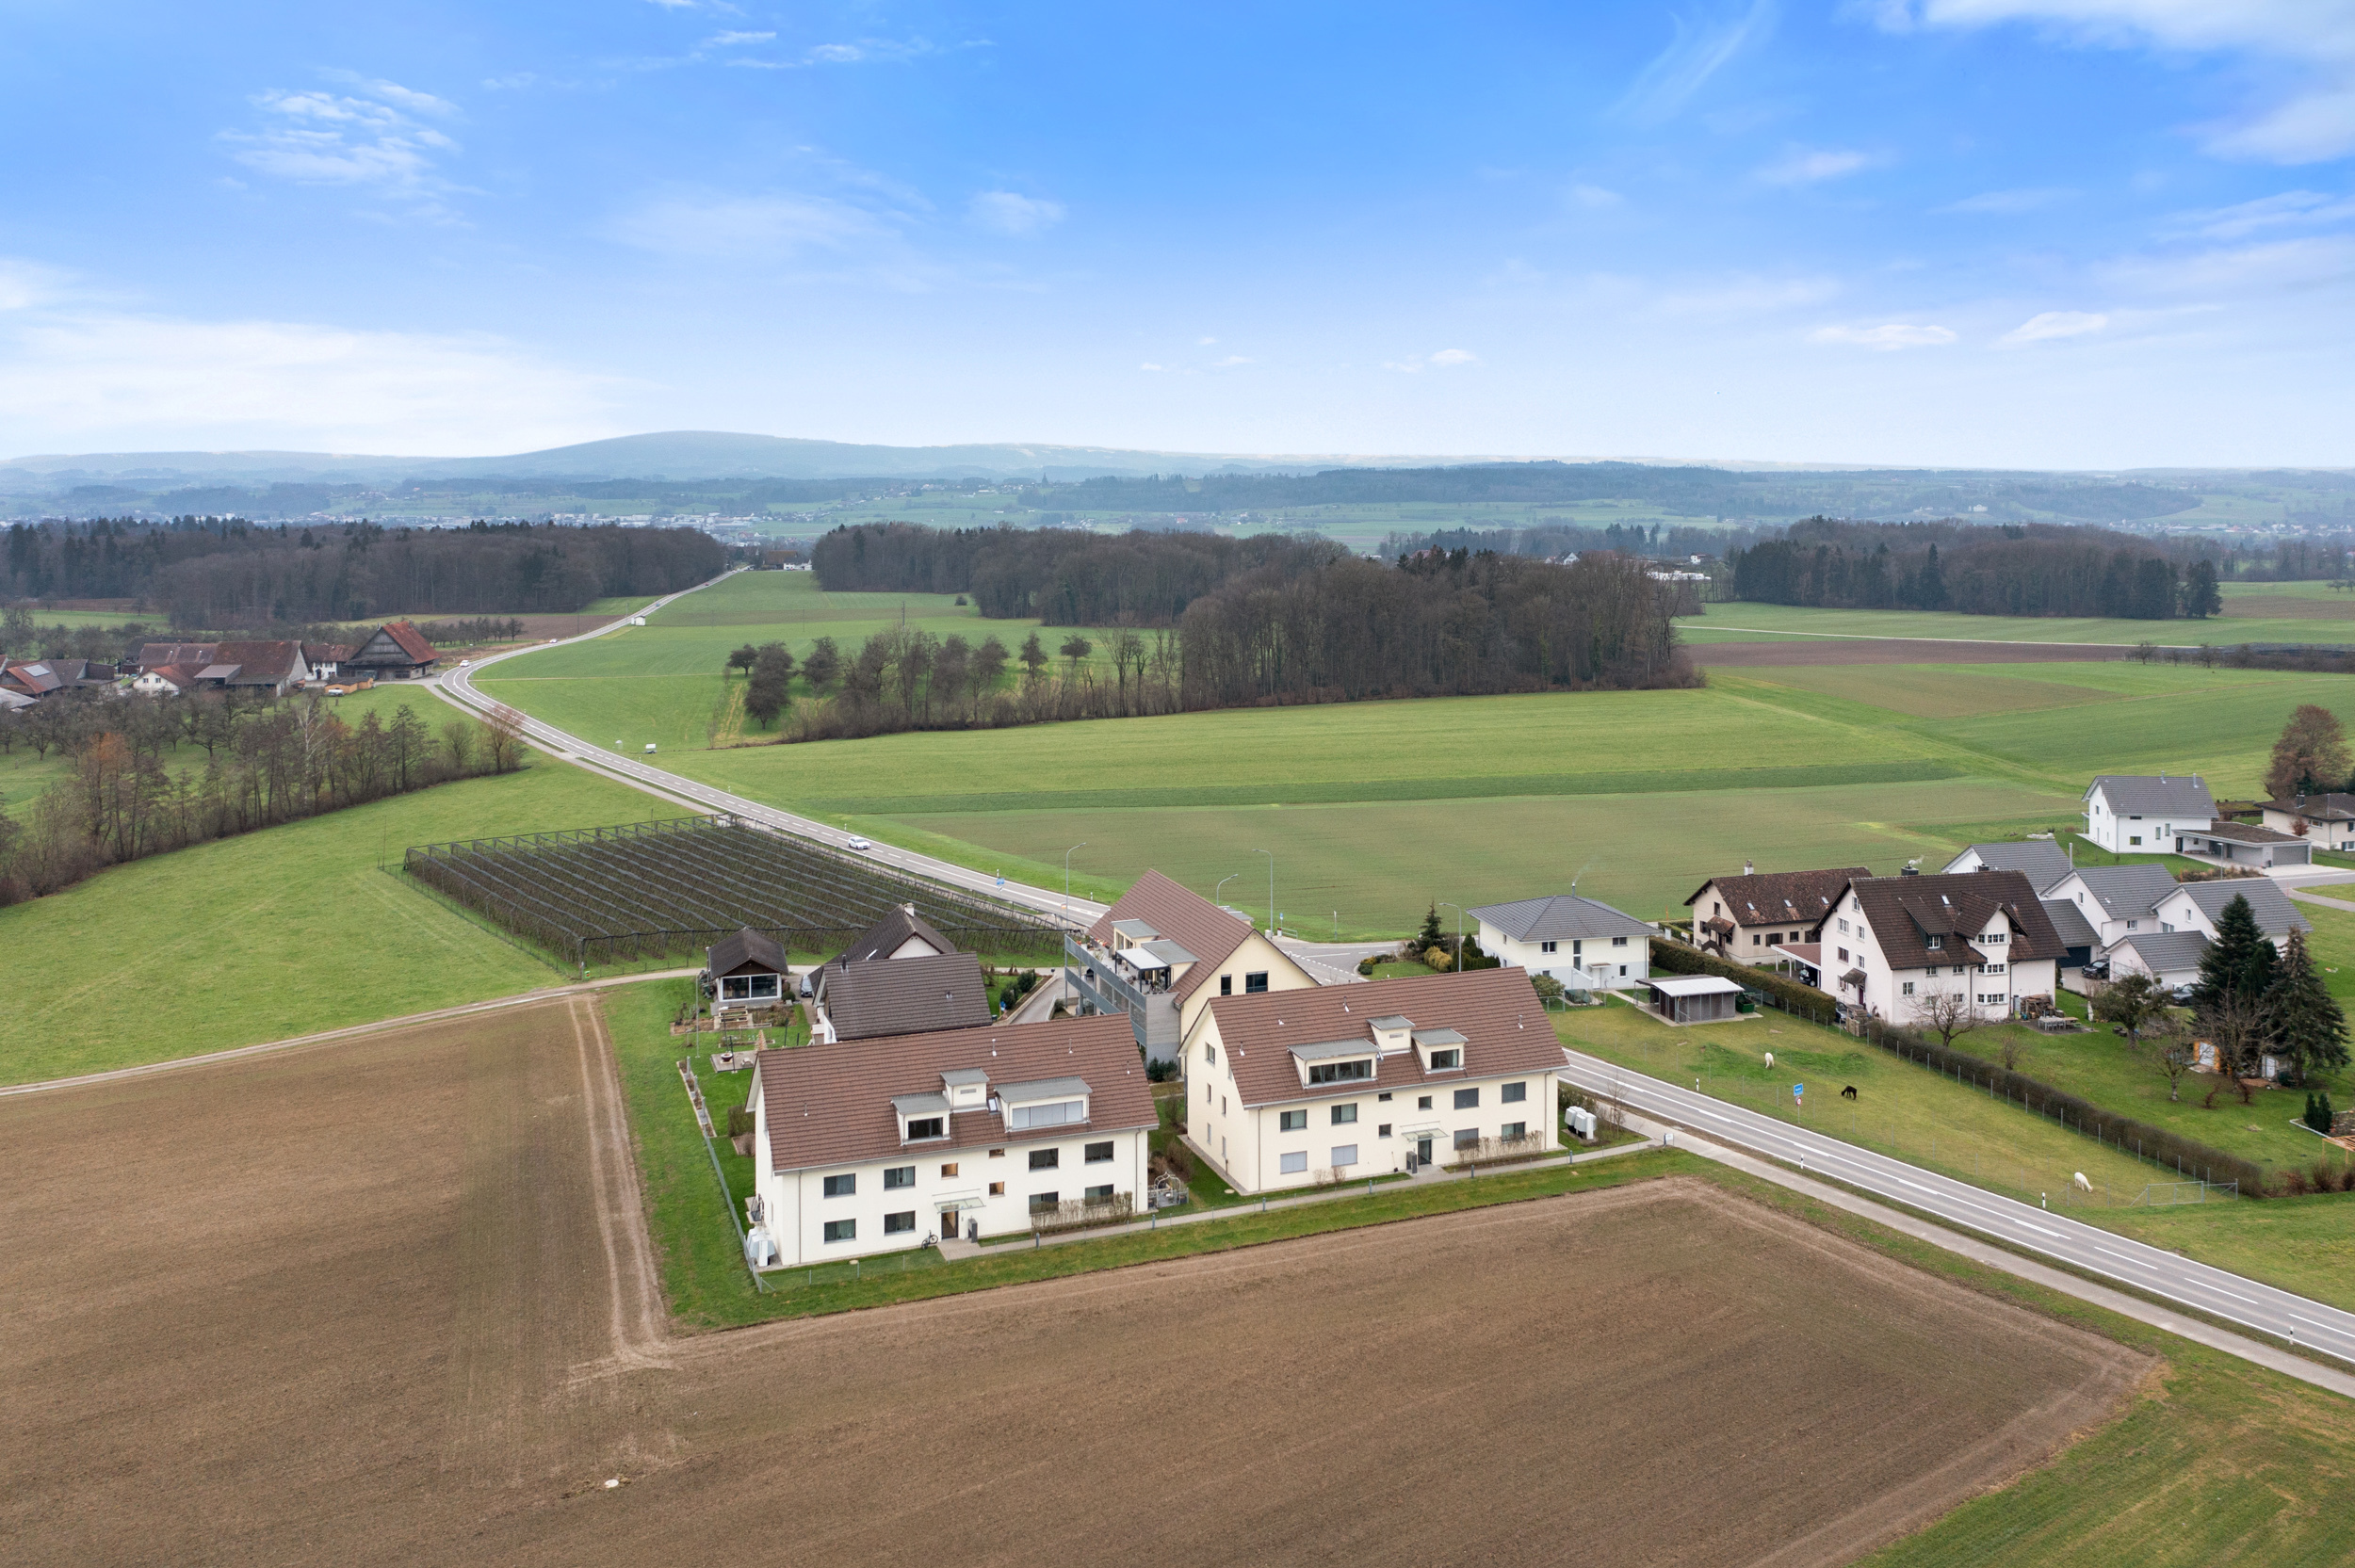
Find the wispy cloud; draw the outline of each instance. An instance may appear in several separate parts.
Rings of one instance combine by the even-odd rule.
[[[775,57],[739,56],[724,62],[732,66],[771,70],[798,70],[829,65],[904,62],[945,52],[938,46],[920,37],[901,40],[876,38],[816,44],[793,54]],[[724,39],[748,43],[757,38],[773,39],[774,35],[723,35]],[[980,47],[979,42],[960,47]]]
[[[1463,348],[1444,348],[1426,355],[1409,356],[1402,360],[1384,362],[1383,368],[1399,373],[1419,374],[1429,368],[1444,369],[1478,363],[1478,355]]]
[[[2076,337],[2101,331],[2110,324],[2110,317],[2103,314],[2069,311],[2038,313],[1997,340],[2001,347],[2019,347],[2038,342]]]
[[[1772,0],[1755,0],[1744,11],[1696,24],[1678,15],[1670,18],[1673,34],[1670,43],[1637,74],[1615,107],[1615,113],[1638,123],[1660,124],[1681,112],[1703,86],[1746,48],[1763,41],[1774,30],[1777,9]]]
[[[2216,209],[2177,214],[2175,231],[2217,239],[2239,239],[2265,230],[2294,226],[2325,226],[2355,220],[2355,197],[2329,195],[2299,189]]]
[[[1062,204],[1048,199],[1029,197],[1011,191],[994,190],[978,193],[968,202],[968,218],[978,226],[1008,236],[1024,237],[1038,234],[1061,221],[1066,213]]]
[[[2291,165],[2331,160],[2355,150],[2355,0],[1867,0],[1855,8],[1892,32],[1926,27],[1973,28],[2009,23],[2032,24],[2062,40],[2082,46],[2144,48],[2173,54],[2224,54],[2243,57],[2263,67],[2251,78],[2268,85],[2240,116],[2202,127],[2208,150],[2219,155]]]
[[[2233,247],[2218,247],[2185,254],[2145,254],[2116,259],[2093,268],[2095,275],[2113,287],[2160,295],[2225,298],[2277,295],[2282,292],[2355,283],[2355,235],[2314,235]]]
[[[1816,149],[1794,148],[1781,158],[1757,170],[1757,177],[1766,184],[1787,187],[1805,186],[1845,177],[1876,166],[1886,159],[1872,154],[1853,149]]]
[[[706,47],[728,47],[773,41],[777,35],[772,31],[754,31],[723,30],[706,41]]]
[[[1623,204],[1625,199],[1620,193],[1596,185],[1581,183],[1572,185],[1569,191],[1570,199],[1579,205],[1589,209],[1600,210],[1614,208]]]
[[[1931,209],[1938,213],[2011,216],[2043,210],[2067,200],[2075,193],[2064,187],[2029,187],[1984,192]]]
[[[897,224],[887,216],[829,197],[806,194],[725,195],[706,193],[684,193],[659,198],[633,208],[606,226],[609,236],[638,249],[673,256],[732,257],[748,261],[783,260],[815,250],[843,250],[897,234]]]
[[[1826,326],[1810,332],[1809,341],[1821,344],[1850,346],[1881,352],[1950,345],[1957,341],[1957,333],[1943,326],[1905,323],[1890,323],[1868,327]]]
[[[236,162],[258,173],[303,185],[360,187],[408,200],[428,216],[450,217],[433,198],[453,188],[437,172],[440,161],[462,151],[454,137],[425,120],[455,121],[458,107],[444,99],[394,83],[340,71],[324,73],[355,89],[352,92],[269,89],[251,99],[259,118],[255,128],[219,133]]]

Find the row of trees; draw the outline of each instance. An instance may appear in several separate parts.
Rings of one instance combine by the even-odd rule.
[[[1941,530],[1948,542],[1909,533],[1908,526],[1812,520],[1794,526],[1789,537],[1729,552],[1732,597],[1741,600],[1830,607],[1903,608],[2022,616],[2094,616],[2129,619],[2205,618],[2222,609],[2215,566],[2203,558],[2181,567],[2146,542],[2094,529],[2027,525]]]
[[[1344,553],[1329,542],[1268,534],[1239,540],[1192,532],[1136,531],[1101,536],[1079,529],[998,527],[945,530],[901,523],[837,527],[812,547],[812,567],[827,590],[969,592],[983,617],[1005,619],[1033,617],[1068,625],[1168,625],[1194,601],[1234,575],[1270,565],[1307,567]]]
[[[504,713],[487,726],[454,718],[435,732],[404,703],[387,722],[373,708],[349,724],[315,696],[258,703],[210,693],[166,701],[52,698],[0,725],[0,737],[25,738],[24,724],[56,728],[51,739],[73,759],[73,771],[40,796],[21,824],[0,810],[0,905],[57,891],[106,866],[469,776],[513,771],[523,765],[520,724]],[[183,746],[205,752],[202,765],[167,766]]]
[[[14,525],[8,529],[0,574],[0,597],[136,597],[162,606],[174,626],[228,629],[313,622],[352,622],[391,615],[576,611],[600,596],[658,594],[682,589],[713,576],[725,565],[725,548],[698,529],[479,522],[463,529],[390,528],[370,522],[264,527],[236,519],[189,517],[160,525],[128,519]]]

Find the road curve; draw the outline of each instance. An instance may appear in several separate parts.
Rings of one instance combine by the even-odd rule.
[[[2355,1315],[1986,1190],[1825,1135],[1821,1135],[1566,1048],[1565,1076],[1582,1090],[1616,1100],[1643,1115],[1672,1122],[2031,1253],[2103,1277],[2239,1327],[2355,1364]]]
[[[1106,905],[1047,889],[996,878],[949,862],[881,843],[865,851],[851,851],[852,832],[710,786],[604,749],[514,709],[528,741],[558,759],[699,810],[726,814],[841,851],[855,853],[891,868],[1017,905],[1057,922],[1083,929],[1105,912]],[[629,623],[625,616],[592,632],[493,655],[430,678],[426,684],[452,703],[483,715],[505,704],[475,688],[474,681],[485,670],[507,659],[600,638]],[[658,599],[632,614],[644,616],[731,575],[734,572]]]

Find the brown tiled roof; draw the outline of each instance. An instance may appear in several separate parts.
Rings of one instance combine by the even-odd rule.
[[[1970,873],[1861,879],[1852,884],[1885,961],[1894,970],[1909,970],[1929,964],[1977,962],[2023,962],[2065,957],[2066,948],[2025,874],[2016,871],[1983,870]],[[2013,934],[2001,952],[1985,952],[1970,945],[2001,910]],[[1941,949],[1928,949],[1925,938],[1934,934],[1948,939]]]
[[[2263,827],[2217,818],[2212,820],[2206,828],[2179,830],[2183,836],[2204,835],[2225,841],[2260,846],[2265,845],[2301,842],[2299,836]]]
[[[970,953],[951,952],[935,956],[847,964],[829,963],[825,976],[825,1010],[842,1040],[857,1040],[987,1025],[993,1017],[978,959]]]
[[[430,663],[439,659],[438,652],[407,620],[384,623],[382,630],[412,658],[421,663]]]
[[[2327,792],[2286,800],[2270,800],[2261,803],[2264,809],[2304,816],[2312,820],[2344,820],[2355,818],[2355,794]]]
[[[1065,1140],[1157,1125],[1157,1113],[1130,1023],[1125,1015],[1112,1014],[993,1028],[959,1029],[759,1052],[755,1059],[773,1164],[782,1171],[856,1163],[906,1153],[910,1158],[932,1157],[959,1149]],[[1077,1076],[1088,1084],[1088,1122],[1011,1133],[995,1112],[969,1112],[954,1115],[949,1140],[903,1146],[891,1097],[940,1091],[944,1071],[980,1068],[994,1086]],[[882,968],[926,962],[909,959]]]
[[[1728,915],[1742,926],[1750,927],[1789,923],[1815,923],[1826,917],[1850,881],[1874,876],[1867,867],[1854,867],[1717,877],[1711,879],[1683,902],[1697,908],[1697,902],[1713,883],[1725,904]]]
[[[313,664],[335,664],[349,658],[354,650],[349,645],[305,643],[303,647],[306,660]]]
[[[216,645],[210,643],[165,642],[151,642],[142,645],[135,659],[141,671],[167,665],[184,666],[192,670],[199,669],[215,662],[214,652]]]
[[[707,947],[707,972],[715,978],[731,974],[750,962],[766,970],[783,973],[788,968],[786,949],[773,938],[748,926]]]
[[[215,664],[238,666],[237,674],[232,678],[239,684],[273,683],[285,679],[300,656],[300,643],[291,640],[221,642],[213,647],[212,659]]]
[[[1148,869],[1086,932],[1089,939],[1109,946],[1116,920],[1141,920],[1196,957],[1193,967],[1171,989],[1171,995],[1181,1004],[1242,946],[1256,928],[1157,871]]]
[[[1565,1060],[1548,1016],[1524,969],[1510,967],[1379,980],[1308,990],[1212,998],[1209,1006],[1233,1070],[1241,1103],[1258,1105],[1340,1094],[1414,1090],[1508,1073],[1551,1071]],[[1304,1089],[1291,1047],[1356,1039],[1373,1040],[1370,1020],[1388,1015],[1405,1016],[1418,1029],[1452,1028],[1466,1037],[1464,1068],[1425,1075],[1413,1049],[1378,1058],[1374,1080]],[[1551,1114],[1540,1095],[1532,1095],[1533,1117]],[[1411,1100],[1399,1109],[1402,1117],[1413,1108]]]
[[[957,952],[956,945],[907,907],[895,907],[885,918],[846,946],[833,962],[858,962],[885,959],[911,937],[920,938],[940,953]]]

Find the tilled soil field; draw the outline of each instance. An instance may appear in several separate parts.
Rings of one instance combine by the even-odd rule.
[[[1925,1275],[1691,1179],[1662,1181],[861,1314],[664,1341],[607,1057],[586,1001],[0,1105],[3,1378],[12,1416],[0,1439],[0,1522],[14,1561],[518,1562],[1162,1562],[1828,1563],[1845,1560],[2039,1460],[2119,1405],[2151,1364],[2120,1347]]]

